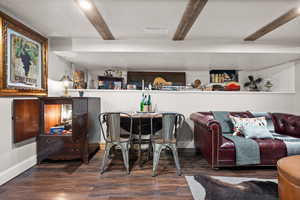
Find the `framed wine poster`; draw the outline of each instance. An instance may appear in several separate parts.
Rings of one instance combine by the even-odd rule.
[[[47,95],[47,55],[48,41],[47,39],[16,20],[10,17],[4,13],[0,12],[0,78],[0,96],[43,96]]]

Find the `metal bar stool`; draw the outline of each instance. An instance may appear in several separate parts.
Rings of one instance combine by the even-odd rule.
[[[176,167],[177,175],[181,175],[181,170],[178,156],[177,147],[177,142],[176,138],[178,133],[178,130],[182,125],[185,119],[185,118],[182,114],[174,113],[161,113],[156,115],[162,115],[162,130],[159,131],[153,134],[152,132],[152,136],[151,141],[153,149],[153,172],[152,176],[156,176],[156,172],[158,165],[160,157],[160,154],[162,150],[167,148],[171,149],[175,163]],[[151,127],[153,127],[153,123],[151,119]],[[155,117],[154,115],[152,119]]]
[[[102,174],[103,174],[105,170],[105,166],[108,162],[109,158],[110,149],[115,146],[119,147],[120,148],[122,152],[123,160],[127,173],[129,174],[129,151],[132,135],[132,116],[126,113],[116,112],[107,112],[105,113],[101,113],[98,118],[100,123],[101,131],[103,135],[104,139],[106,143],[104,156],[102,160],[101,173]],[[128,131],[122,128],[121,127],[121,115],[123,116],[130,121],[130,130]],[[106,133],[104,130],[104,125],[106,125]],[[123,117],[122,120],[124,120]]]

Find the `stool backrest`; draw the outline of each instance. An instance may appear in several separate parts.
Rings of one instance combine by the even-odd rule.
[[[182,114],[176,113],[160,113],[152,117],[151,124],[152,128],[153,126],[153,118],[160,116],[162,117],[162,129],[159,136],[163,141],[163,142],[168,141],[170,141],[177,138],[178,130],[182,125],[185,119],[185,118]],[[153,128],[152,130],[152,136],[153,134]]]
[[[129,119],[130,127],[128,133],[129,133],[128,142],[131,138],[132,132],[132,118],[130,114],[119,112],[105,112],[107,113],[103,113],[99,114],[99,119],[101,130],[101,131],[106,142],[120,142],[121,140],[121,132],[122,134],[121,122],[122,118],[127,119]],[[106,131],[104,131],[104,125],[106,125]]]

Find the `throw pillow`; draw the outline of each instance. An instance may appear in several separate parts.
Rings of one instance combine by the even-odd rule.
[[[230,115],[229,116],[234,126],[234,131],[233,135],[236,136],[240,136],[242,134],[241,129],[242,127],[247,125],[249,124],[261,126],[267,126],[267,122],[265,117],[249,118],[245,118],[237,117]]]
[[[268,129],[267,126],[262,126],[255,124],[247,124],[241,128],[242,133],[245,137],[246,138],[272,138],[273,140],[273,137],[271,133]]]

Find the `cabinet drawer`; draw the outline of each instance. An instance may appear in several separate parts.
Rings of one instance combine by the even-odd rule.
[[[79,141],[74,141],[72,137],[73,136],[40,136],[39,138],[39,142],[41,142],[47,144],[52,144],[56,142],[57,141],[62,141],[64,144],[64,146],[68,146],[79,145]]]
[[[46,159],[59,160],[63,160],[76,159],[80,158],[81,153],[80,148],[80,143],[78,142],[73,142],[73,140],[71,136],[40,136],[38,140],[38,152],[42,152],[40,157],[41,159],[40,160]]]

